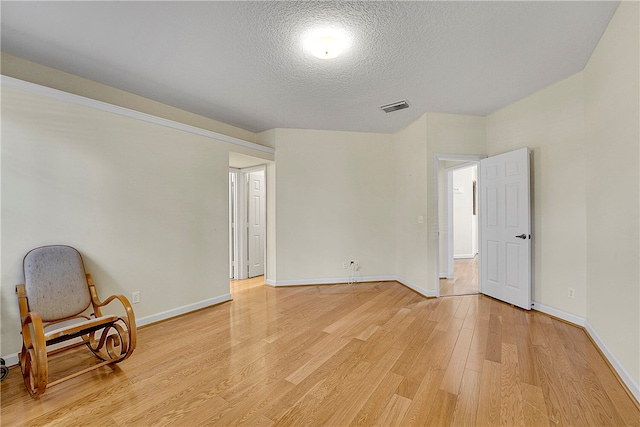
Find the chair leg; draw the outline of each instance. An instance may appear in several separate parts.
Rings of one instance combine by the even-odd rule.
[[[34,396],[38,396],[45,392],[48,379],[48,372],[46,351],[37,351],[40,349],[27,348],[23,345],[20,355],[20,365],[25,385],[30,394]]]

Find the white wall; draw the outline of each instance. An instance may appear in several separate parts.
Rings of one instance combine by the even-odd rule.
[[[533,255],[533,300],[582,317],[586,316],[586,230],[585,177],[583,83],[581,74],[577,74],[530,96],[489,116],[487,130],[487,146],[489,156],[528,146],[532,151],[532,217]],[[568,299],[568,287],[575,288],[576,299]]]
[[[437,236],[435,232],[439,229],[439,224],[436,219],[437,203],[435,188],[436,175],[438,171],[438,166],[435,161],[436,154],[467,155],[485,156],[486,152],[486,118],[477,116],[431,113],[426,114],[426,172],[427,180],[426,185],[421,188],[427,193],[427,216],[425,220],[429,231],[426,243],[426,274],[425,278],[427,289],[435,293],[438,277],[438,266],[436,262],[436,248]],[[424,257],[419,261],[424,262]],[[445,255],[441,254],[441,258]]]
[[[640,83],[640,12],[638,2],[622,2],[584,70],[489,116],[487,126],[487,153],[493,155],[526,146],[532,147],[533,192],[534,299],[548,308],[582,321],[636,397],[640,398],[640,199]],[[576,299],[568,298],[566,289],[570,286],[576,289]]]
[[[2,74],[37,84],[57,89],[69,93],[78,95],[163,118],[241,139],[246,141],[257,142],[257,135],[252,132],[192,113],[118,89],[108,86],[14,56],[4,52],[0,52]],[[237,151],[256,156],[261,156],[254,151],[235,148]]]
[[[396,190],[395,223],[396,223],[395,256],[396,268],[395,272],[403,283],[416,289],[423,293],[429,293],[428,270],[425,262],[428,252],[427,244],[428,236],[427,197],[426,185],[428,178],[427,172],[426,115],[422,117],[404,129],[393,135],[395,180]],[[423,224],[418,223],[418,216],[423,216]]]
[[[228,299],[228,145],[204,137],[3,86],[2,93],[2,208],[2,287],[2,355],[18,352],[20,346],[18,306],[13,287],[23,281],[22,258],[30,248],[50,244],[67,244],[75,247],[84,255],[87,271],[93,274],[101,298],[115,293],[130,296],[133,291],[141,291],[141,303],[134,306],[136,317],[142,318],[180,307],[220,297]]]
[[[402,282],[427,295],[435,295],[439,270],[436,261],[436,249],[437,235],[440,225],[436,215],[438,203],[435,189],[436,175],[439,167],[436,163],[436,154],[473,155],[482,155],[486,152],[485,141],[485,117],[434,113],[427,113],[406,128],[394,134],[396,181],[396,220],[397,224],[396,253],[397,275]],[[417,216],[423,216],[424,222],[418,225]]]
[[[356,260],[360,262],[360,273],[365,279],[392,274],[395,270],[395,209],[395,178],[393,164],[388,160],[394,157],[391,135],[365,133],[283,129],[277,129],[275,135],[277,158],[276,183],[276,215],[277,285],[341,281],[348,278],[349,271],[342,268],[343,261]]]
[[[584,72],[586,135],[586,173],[584,178],[586,185],[586,247],[587,319],[590,326],[626,370],[628,375],[635,383],[636,398],[640,399],[640,269],[640,69],[640,47],[639,36],[640,8],[638,2],[622,2],[595,50]]]

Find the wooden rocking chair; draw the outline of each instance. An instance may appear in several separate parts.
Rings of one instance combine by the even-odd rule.
[[[19,301],[23,344],[19,359],[25,385],[30,394],[35,397],[40,396],[49,387],[106,365],[121,362],[130,356],[135,348],[137,339],[134,313],[128,299],[118,294],[100,302],[90,274],[85,273],[82,257],[76,249],[68,246],[45,246],[28,251],[23,263],[25,284],[17,285],[16,290]],[[52,382],[48,383],[48,355],[64,351],[82,344],[86,345],[102,362]],[[117,299],[124,308],[125,316],[102,314],[101,308],[109,304]],[[76,339],[74,343],[50,350],[46,347]]]

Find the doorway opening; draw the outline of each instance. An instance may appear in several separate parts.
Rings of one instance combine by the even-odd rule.
[[[479,243],[478,220],[479,209],[478,202],[478,166],[482,156],[446,155],[436,155],[436,177],[438,240],[436,247],[436,264],[438,271],[436,288],[438,296],[446,296],[476,294],[480,292],[479,279]]]
[[[445,214],[442,219],[447,240],[444,244],[446,248],[446,262],[446,275],[440,274],[440,296],[475,294],[479,292],[478,273],[478,220],[477,197],[477,164],[465,162],[450,162],[444,162],[446,176],[445,193],[446,201]]]
[[[441,295],[440,276],[448,273],[446,265],[440,260],[449,249],[445,235],[448,229],[439,221],[447,215],[442,212],[445,204],[442,200],[441,194],[454,194],[442,188],[444,179],[443,175],[446,168],[456,166],[443,163],[448,161],[465,162],[472,162],[478,165],[476,211],[478,219],[478,292],[527,310],[531,310],[532,283],[531,279],[532,263],[531,207],[530,188],[531,172],[530,161],[531,151],[527,146],[519,149],[485,158],[480,157],[435,155],[435,185],[437,238],[436,251],[436,297]]]
[[[255,279],[263,283],[266,269],[266,160],[230,152],[229,185],[229,277],[231,281],[243,281],[247,279]]]

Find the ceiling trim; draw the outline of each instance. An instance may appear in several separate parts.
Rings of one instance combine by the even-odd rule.
[[[275,149],[244,140],[186,124],[145,113],[78,95],[55,89],[19,79],[13,77],[2,75],[0,81],[3,86],[19,89],[28,92],[67,102],[148,122],[191,133],[224,142],[271,154],[275,154]]]

